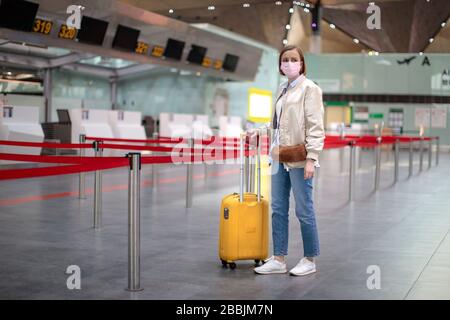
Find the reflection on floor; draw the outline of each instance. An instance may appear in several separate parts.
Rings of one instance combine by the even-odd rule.
[[[450,196],[450,154],[441,154],[440,165],[429,170],[426,156],[423,173],[418,174],[418,157],[415,158],[414,176],[408,180],[408,153],[401,152],[400,182],[393,186],[393,157],[387,162],[386,153],[382,160],[381,191],[374,193],[373,151],[362,151],[357,171],[355,202],[348,204],[348,151],[329,150],[324,152],[316,191],[317,211],[321,248],[317,274],[305,277],[291,277],[287,275],[255,276],[251,262],[238,262],[236,270],[222,269],[217,256],[219,206],[222,195],[237,191],[238,169],[235,165],[208,166],[208,178],[204,179],[204,165],[196,166],[194,186],[195,191],[193,208],[185,210],[185,166],[158,167],[158,187],[151,187],[151,167],[144,167],[143,174],[141,221],[141,281],[144,291],[135,294],[124,290],[127,284],[127,174],[125,170],[113,170],[104,174],[103,225],[100,231],[93,230],[93,174],[87,176],[87,187],[91,187],[86,200],[78,200],[76,193],[79,179],[75,176],[0,182],[0,295],[1,299],[79,299],[83,298],[142,299],[413,299],[450,298]],[[292,211],[291,218],[288,266],[293,267],[301,256],[300,228]],[[68,290],[66,268],[77,264],[81,269],[81,290]],[[381,289],[368,290],[368,266],[379,266],[381,274]]]

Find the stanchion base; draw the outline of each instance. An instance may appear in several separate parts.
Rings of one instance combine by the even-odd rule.
[[[144,291],[144,288],[134,289],[125,288],[125,291],[134,292],[139,292]]]

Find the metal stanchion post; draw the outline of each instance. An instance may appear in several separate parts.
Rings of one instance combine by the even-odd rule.
[[[433,142],[431,136],[430,138],[428,148],[428,169],[432,168],[431,167],[432,161],[432,150]]]
[[[413,139],[410,139],[409,146],[409,173],[408,178],[410,178],[413,174],[413,154],[414,156],[413,149],[414,143]]]
[[[439,136],[437,137],[436,138],[436,166],[440,165],[439,164],[440,147],[440,140]]]
[[[339,148],[339,157],[340,173],[343,173],[344,171],[344,148]],[[339,132],[339,135],[341,140],[345,139],[345,123],[341,123],[338,128]]]
[[[420,137],[419,152],[420,152],[419,165],[419,172],[422,172],[423,170],[423,137]]]
[[[353,201],[354,195],[355,172],[356,151],[356,147],[352,141],[350,144],[350,153],[349,172],[349,202]]]
[[[395,164],[394,171],[394,183],[397,183],[399,178],[399,141],[397,138],[394,145],[394,162],[395,160],[394,166]]]
[[[79,199],[84,199],[86,198],[85,193],[85,173],[83,172],[82,171],[79,175]],[[79,137],[79,144],[87,142],[86,141],[86,135],[84,134],[80,134]],[[84,148],[80,148],[79,151],[79,155],[80,157],[84,157],[85,155],[85,150]]]
[[[156,169],[157,171],[157,166],[156,164],[152,164],[152,183],[153,187],[156,187],[157,183],[157,176]],[[157,132],[154,132],[152,138],[157,141],[159,136]],[[158,142],[156,145],[157,146],[159,146]]]
[[[187,165],[187,169],[186,188],[186,208],[191,208],[192,206],[192,198],[193,178],[193,156],[190,156],[191,159]],[[194,147],[194,139],[190,137],[189,142],[189,150],[193,149]],[[192,154],[190,151],[190,155],[193,155],[193,151]]]
[[[376,152],[376,158],[375,177],[375,191],[378,191],[380,186],[380,182],[381,166],[381,137],[378,137],[377,140],[377,144],[378,144],[375,150]]]
[[[98,230],[101,226],[102,196],[102,174],[101,170],[95,171],[94,192],[94,228]],[[100,145],[100,141],[94,141],[93,145],[95,153],[95,157],[102,157],[103,150]]]
[[[204,164],[204,178],[205,182],[207,180],[208,172],[208,165],[205,161]]]
[[[130,159],[129,169],[128,190],[128,286],[127,290],[132,291],[139,291],[143,290],[140,286],[140,184],[141,162],[141,153],[130,153],[126,156]]]

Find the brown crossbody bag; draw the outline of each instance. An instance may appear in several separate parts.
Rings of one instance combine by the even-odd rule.
[[[273,149],[272,153],[272,157],[277,161],[282,163],[306,161],[307,157],[307,152],[305,143],[292,146],[279,146]],[[282,103],[279,119],[281,119],[283,108],[284,103]],[[277,124],[275,129],[279,129],[280,124],[277,119]],[[283,94],[277,99],[276,105]],[[276,110],[273,118],[276,119]],[[283,95],[287,96],[287,92]]]

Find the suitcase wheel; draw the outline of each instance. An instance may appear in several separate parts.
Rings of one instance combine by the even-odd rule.
[[[255,266],[259,266],[262,261],[261,260],[255,259],[254,262],[255,262]]]
[[[236,263],[232,262],[228,263],[227,261],[221,259],[222,267],[224,268],[228,268],[229,265],[230,269],[235,269],[236,267]]]

